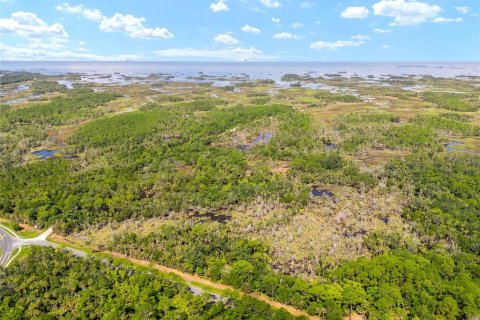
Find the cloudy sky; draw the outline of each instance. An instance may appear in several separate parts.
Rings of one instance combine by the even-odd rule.
[[[452,61],[480,61],[480,0],[381,0],[366,1],[352,0],[337,1],[317,0],[142,0],[62,1],[40,0],[0,0],[0,56],[2,60],[122,60],[171,61],[175,60],[214,61]]]

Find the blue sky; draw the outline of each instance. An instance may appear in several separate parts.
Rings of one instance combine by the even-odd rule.
[[[126,60],[165,61],[185,60],[190,61],[447,61],[480,61],[480,0],[375,0],[369,1],[347,0],[342,1],[310,0],[146,0],[139,1],[113,0],[94,1],[0,0],[0,54],[2,60]]]

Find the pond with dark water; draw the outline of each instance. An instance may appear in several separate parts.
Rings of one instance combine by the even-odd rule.
[[[328,197],[330,198],[334,196],[335,195],[331,192],[327,190],[323,190],[313,189],[312,188],[311,193],[314,197]]]
[[[231,216],[226,215],[222,214],[216,214],[208,212],[204,214],[198,213],[200,212],[195,212],[193,216],[193,217],[197,218],[201,218],[201,219],[200,223],[209,222],[217,222],[221,224],[225,224],[228,222],[227,221],[231,220]]]

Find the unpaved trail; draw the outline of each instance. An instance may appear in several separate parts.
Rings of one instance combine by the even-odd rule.
[[[153,263],[145,260],[136,259],[120,253],[108,251],[101,251],[101,253],[106,254],[113,257],[127,260],[135,264],[145,266],[152,267],[164,273],[174,273],[180,277],[188,283],[199,283],[203,285],[215,288],[215,289],[223,291],[228,290],[236,290],[235,288],[227,285],[211,281],[196,275],[189,274],[176,269]],[[255,292],[256,293],[247,293],[241,292],[242,295],[246,295],[269,304],[272,307],[278,309],[284,309],[295,316],[304,316],[312,320],[319,320],[320,318],[312,316],[305,312],[271,299],[271,298],[263,294]]]

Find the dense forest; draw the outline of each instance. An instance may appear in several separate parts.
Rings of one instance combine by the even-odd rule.
[[[268,319],[285,320],[294,318],[284,311],[272,309],[264,303],[248,297],[220,300],[215,299],[207,293],[195,295],[184,282],[172,276],[144,270],[140,270],[108,261],[92,258],[86,259],[71,256],[68,252],[56,251],[50,248],[33,248],[30,254],[7,269],[0,269],[0,319],[177,319]]]
[[[400,161],[395,161],[388,165],[386,169],[392,184],[399,184],[412,193],[412,199],[405,213],[406,218],[417,222],[416,225],[422,233],[430,236],[429,245],[433,246],[442,239],[451,244],[458,246],[462,251],[480,254],[480,158],[467,156],[449,156],[421,154],[414,154]]]

